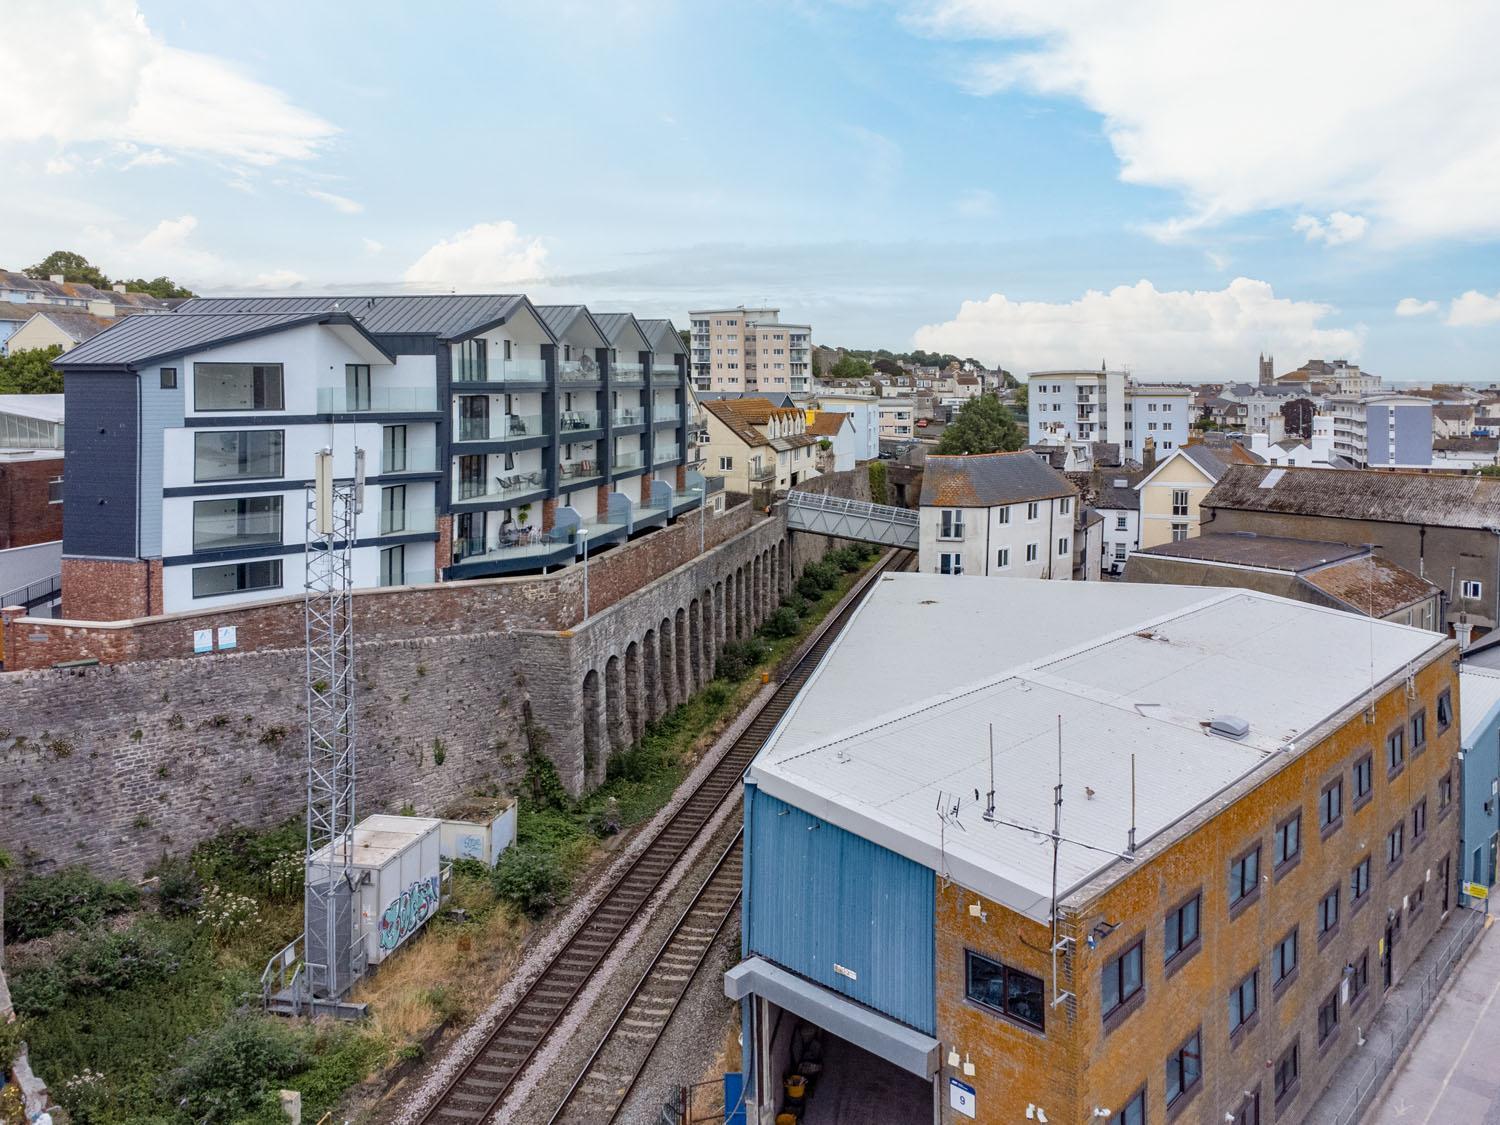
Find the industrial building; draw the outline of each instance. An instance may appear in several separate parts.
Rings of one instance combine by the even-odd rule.
[[[747,1121],[768,1124],[789,1100],[816,1121],[819,1099],[880,1122],[1053,1121],[1319,1122],[1318,1097],[1400,978],[1456,905],[1458,724],[1454,642],[1442,635],[1250,591],[1125,584],[966,581],[919,573],[885,576],[832,647],[746,776],[742,961],[726,974],[726,994],[741,1003]],[[904,638],[901,662],[868,660],[892,635]]]
[[[193,299],[171,314],[125,318],[57,361],[65,376],[68,465],[63,553],[64,613],[71,618],[120,619],[301,593],[306,493],[316,449],[332,447],[339,476],[353,478],[356,448],[363,450],[368,493],[355,544],[355,585],[393,586],[528,572],[561,565],[670,521],[704,502],[711,485],[687,466],[692,421],[685,349],[671,322],[591,312],[582,305],[537,307],[522,295]]]

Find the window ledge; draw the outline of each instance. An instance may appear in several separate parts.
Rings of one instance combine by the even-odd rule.
[[[1320,952],[1336,937],[1340,929],[1340,923],[1336,923],[1317,937],[1317,947]]]
[[[1405,759],[1401,763],[1394,767],[1388,769],[1387,778],[1388,781],[1394,781],[1400,774],[1404,772],[1405,766]]]
[[[1295,854],[1277,866],[1273,868],[1273,882],[1278,882],[1288,873],[1294,869],[1300,864],[1302,857],[1302,852],[1300,848]]]
[[[1237,1049],[1243,1039],[1257,1026],[1259,1019],[1259,1009],[1254,1013],[1238,1027],[1232,1030],[1229,1035],[1229,1047],[1231,1051]]]
[[[1202,944],[1200,936],[1181,949],[1169,960],[1164,963],[1164,977],[1169,978],[1178,972],[1198,954]]]
[[[1370,803],[1373,798],[1373,787],[1370,791],[1360,796],[1355,797],[1351,803],[1351,811],[1357,811]]]
[[[1338,831],[1343,826],[1343,819],[1341,815],[1340,817],[1332,821],[1327,825],[1320,828],[1320,840],[1326,840]]]
[[[1296,981],[1300,972],[1300,961],[1285,977],[1273,984],[1272,991],[1273,999],[1279,1002],[1284,994]]]
[[[1318,1045],[1317,1050],[1320,1058],[1330,1050],[1337,1042],[1339,1038],[1342,1025],[1342,1021],[1332,1028],[1328,1034]]]
[[[1260,896],[1260,883],[1257,881],[1256,888],[1230,905],[1228,913],[1230,920],[1234,920],[1258,900]]]
[[[1129,1018],[1128,1017],[1145,1003],[1146,990],[1144,985],[1135,995],[1120,1004],[1102,1019],[1104,1034],[1110,1034]]]
[[[1300,1076],[1282,1092],[1281,1096],[1275,1099],[1274,1107],[1277,1117],[1295,1101],[1300,1090]]]
[[[1191,1086],[1185,1088],[1176,1099],[1166,1106],[1166,1121],[1172,1121],[1195,1099],[1203,1083],[1200,1075]]]
[[[1367,891],[1365,894],[1356,899],[1351,900],[1350,909],[1350,915],[1351,917],[1364,908],[1372,897],[1371,891]]]

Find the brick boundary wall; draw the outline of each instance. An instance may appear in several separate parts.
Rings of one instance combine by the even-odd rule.
[[[109,664],[194,656],[194,630],[235,626],[238,652],[302,647],[304,633],[302,597],[294,596],[241,607],[224,607],[115,621],[34,618],[0,608],[5,671],[33,670],[85,659]],[[355,635],[367,640],[413,638],[487,631],[498,627],[551,630],[566,628],[582,620],[582,567],[574,564],[547,575],[458,581],[425,586],[361,589],[354,594]],[[590,608],[596,613],[698,556],[700,516],[694,511],[675,524],[589,559]],[[706,548],[711,549],[749,530],[755,517],[748,504],[742,503],[706,518],[702,531]],[[113,565],[138,569],[144,564],[125,562]]]

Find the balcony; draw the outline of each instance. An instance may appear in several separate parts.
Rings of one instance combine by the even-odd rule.
[[[479,442],[502,441],[546,436],[547,430],[544,417],[540,415],[499,414],[478,418],[459,418],[455,442]]]
[[[766,465],[758,461],[752,461],[749,470],[749,481],[756,483],[762,483],[773,480],[775,476],[775,465]]]
[[[654,451],[653,464],[658,465],[681,460],[681,448],[676,442],[668,444],[658,443]]]
[[[653,358],[652,367],[653,378],[676,379],[680,374],[678,366],[672,357]]]
[[[460,481],[452,502],[456,505],[503,502],[534,495],[545,489],[545,476],[539,471],[504,474],[484,483],[468,481]]]
[[[557,366],[559,381],[566,383],[595,383],[600,381],[602,377],[600,368],[597,363],[590,359],[581,360],[566,360],[558,361]]]
[[[652,410],[652,421],[654,426],[669,424],[680,424],[682,417],[682,409],[680,405],[675,404],[668,406],[655,406]]]
[[[401,509],[381,510],[380,536],[425,533],[433,532],[436,526],[434,509],[407,507]]]
[[[584,431],[597,430],[601,428],[600,413],[594,410],[566,410],[561,413],[560,424],[560,434],[565,437],[570,434]]]
[[[617,362],[611,366],[611,381],[616,384],[642,384],[645,380],[645,366],[640,363]]]
[[[431,449],[412,449],[397,448],[382,450],[380,469],[381,475],[392,475],[406,473],[429,473],[437,471],[435,450]]]
[[[366,388],[324,387],[317,390],[317,413],[322,414],[386,413],[424,413],[437,411],[436,394],[434,388]]]
[[[616,409],[611,412],[611,422],[613,426],[619,427],[645,425],[645,410],[640,407]]]
[[[570,461],[564,461],[559,463],[559,479],[564,482],[583,480],[599,476],[603,469],[595,458],[581,458]]]
[[[382,576],[379,585],[383,587],[429,585],[437,581],[434,571],[430,569],[421,570],[413,568],[406,568],[401,574],[397,575]]]
[[[502,532],[498,545],[490,546],[482,539],[458,539],[455,544],[455,555],[451,577],[475,577],[535,569],[565,564],[573,559],[577,549],[566,533],[544,533],[534,526]]]
[[[545,362],[540,359],[517,359],[483,363],[461,362],[455,367],[452,378],[454,384],[492,383],[497,384],[520,383],[545,383],[547,379]]]
[[[645,465],[645,455],[643,450],[624,452],[617,452],[612,458],[611,467],[616,473],[642,469]]]

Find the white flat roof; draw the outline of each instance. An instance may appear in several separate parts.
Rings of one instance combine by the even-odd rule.
[[[1471,748],[1481,725],[1489,713],[1500,701],[1500,671],[1475,667],[1465,664],[1460,667],[1460,693],[1459,708],[1461,745],[1466,749]]]
[[[400,816],[388,814],[374,814],[360,821],[353,830],[353,862],[356,866],[379,868],[398,856],[417,840],[440,827],[441,820],[434,818]],[[326,845],[308,860],[309,864],[324,861],[328,849]]]
[[[914,860],[1040,922],[1048,918],[1052,885],[1051,830],[1061,717],[1064,807],[1056,886],[1060,898],[1098,874],[1126,850],[1131,822],[1131,756],[1136,758],[1136,845],[1142,846],[1312,730],[1370,690],[1372,650],[1375,680],[1400,672],[1447,639],[1437,634],[1253,592],[1136,584],[1077,583],[900,573],[879,582],[752,767],[748,778],[768,793]],[[1223,715],[1245,719],[1251,730],[1242,742],[1210,735],[1205,724]],[[986,822],[984,793],[990,788],[990,728],[993,727],[996,817],[1011,824]]]

